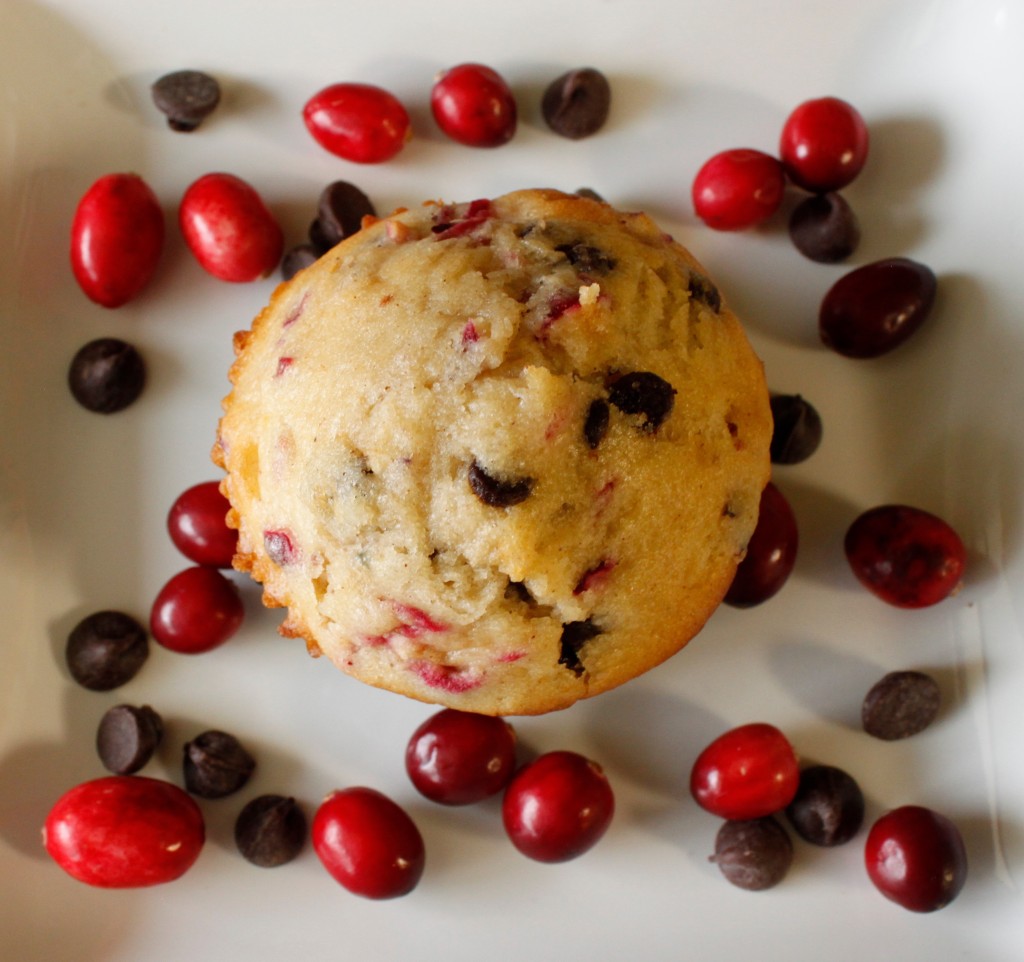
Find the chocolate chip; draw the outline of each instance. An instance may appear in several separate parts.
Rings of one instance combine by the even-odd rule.
[[[318,240],[329,248],[361,230],[363,216],[375,216],[376,212],[373,204],[364,192],[354,185],[345,181],[335,181],[325,187],[319,198],[315,224],[318,231]]]
[[[888,741],[900,740],[919,733],[928,727],[936,718],[940,707],[941,697],[939,686],[931,676],[919,671],[908,670],[888,673],[869,690],[862,705],[862,724],[865,732],[874,737]]]
[[[601,629],[595,625],[591,619],[586,620],[564,623],[560,641],[560,655],[558,663],[569,669],[578,677],[584,673],[585,669],[580,656],[580,651],[587,642],[602,633]]]
[[[511,507],[524,501],[530,496],[535,481],[530,477],[509,478],[498,478],[488,473],[474,459],[469,468],[467,474],[469,485],[475,495],[486,504],[493,507]]]
[[[610,408],[608,402],[600,398],[594,400],[588,408],[583,428],[583,434],[589,449],[596,449],[607,434],[610,421]]]
[[[610,110],[611,90],[608,80],[601,72],[593,68],[585,67],[566,72],[550,83],[543,94],[541,105],[543,117],[548,125],[555,133],[570,139],[580,139],[594,134],[605,124]]]
[[[65,654],[67,666],[74,680],[87,689],[98,691],[108,691],[125,684],[137,674],[148,657],[149,649],[147,632],[137,620],[122,612],[105,610],[90,615],[80,621],[68,636]]]
[[[622,376],[611,384],[609,390],[609,399],[614,406],[625,413],[643,415],[645,419],[643,426],[645,430],[654,432],[669,415],[674,404],[675,389],[665,380],[652,372],[634,372]]]
[[[832,847],[849,841],[859,830],[863,821],[865,809],[864,797],[856,781],[846,772],[833,766],[815,765],[801,771],[797,793],[784,812],[797,834],[806,841],[819,846]]]
[[[70,364],[67,377],[69,389],[77,402],[83,407],[95,413],[109,414],[118,412],[131,405],[141,394],[146,382],[146,368],[143,358],[133,345],[112,336],[91,340],[77,351]]]
[[[310,266],[317,261],[320,255],[312,244],[301,244],[292,248],[284,255],[281,265],[281,273],[284,280],[289,280],[302,270]]]
[[[256,761],[234,736],[223,731],[211,730],[199,735],[184,746],[184,761],[183,768],[185,785],[188,791],[202,798],[215,799],[231,794],[244,786],[254,772]]]
[[[809,458],[819,447],[824,432],[819,412],[808,402],[798,394],[773,394],[769,400],[773,419],[773,432],[770,444],[770,457],[773,464],[797,464]]]
[[[572,265],[583,274],[592,274],[602,275],[611,272],[617,266],[615,258],[594,246],[578,241],[556,246],[554,249],[564,254]]]
[[[692,299],[702,303],[715,313],[720,313],[722,305],[721,296],[716,286],[705,276],[696,272],[690,274],[689,287],[689,292]]]
[[[307,837],[307,824],[306,817],[294,798],[272,794],[266,794],[253,799],[244,806],[235,821],[234,836],[238,851],[251,863],[264,868],[276,867],[291,861],[301,852]]]
[[[575,192],[576,195],[584,198],[589,199],[603,203],[605,202],[604,198],[598,192],[591,188],[587,187],[580,187]]]
[[[177,132],[191,132],[219,105],[221,93],[217,80],[204,72],[196,70],[179,70],[162,76],[152,84],[151,91],[154,103],[166,116],[169,127]]]
[[[715,839],[715,853],[709,860],[717,864],[724,877],[732,884],[743,889],[754,891],[764,890],[779,884],[788,872],[793,861],[793,844],[787,832],[772,816],[757,819],[726,821],[720,828]]]
[[[96,749],[102,764],[111,772],[121,775],[133,774],[145,766],[161,743],[164,729],[161,716],[148,705],[138,707],[126,704],[112,706],[103,715],[97,730]]]
[[[854,252],[860,241],[860,226],[855,214],[843,197],[836,193],[808,196],[794,208],[789,221],[788,229],[792,241],[799,251],[811,260],[821,263],[836,263],[844,260]]]

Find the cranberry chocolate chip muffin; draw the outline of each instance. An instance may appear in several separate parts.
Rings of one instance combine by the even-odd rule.
[[[619,685],[670,657],[698,632],[723,598],[757,520],[760,494],[768,478],[771,417],[763,368],[713,283],[692,256],[641,213],[622,213],[599,201],[540,189],[461,204],[433,203],[374,221],[277,289],[269,305],[236,341],[236,358],[213,457],[227,472],[223,487],[240,540],[235,565],[262,582],[266,605],[288,607],[280,630],[364,682],[423,700],[488,714],[535,714],[561,708]]]

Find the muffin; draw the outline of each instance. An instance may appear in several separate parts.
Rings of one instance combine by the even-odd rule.
[[[372,221],[280,287],[249,330],[235,336],[237,355],[212,457],[227,472],[222,484],[239,537],[235,566],[262,582],[265,605],[289,609],[279,629],[363,682],[428,702],[488,714],[540,714],[623,684],[673,655],[697,633],[722,600],[756,524],[760,495],[769,477],[770,409],[762,366],[718,290],[695,259],[643,213],[622,213],[599,201],[547,190],[525,190],[460,205],[434,202]]]

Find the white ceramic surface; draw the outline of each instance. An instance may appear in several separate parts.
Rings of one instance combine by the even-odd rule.
[[[1017,962],[1024,952],[1024,767],[1017,738],[1024,721],[1024,560],[1022,317],[1024,283],[1019,171],[1024,6],[1012,0],[863,0],[859,3],[744,0],[522,0],[518,4],[201,0],[123,3],[119,0],[0,0],[0,425],[0,652],[0,957],[11,962],[333,959],[678,959],[816,962],[826,958]],[[104,606],[146,615],[159,586],[185,563],[166,538],[163,517],[178,492],[217,473],[208,460],[235,330],[246,326],[274,285],[227,286],[201,273],[173,228],[177,198],[194,177],[221,168],[256,184],[298,242],[323,184],[353,179],[385,210],[431,197],[466,200],[524,186],[594,187],[619,206],[646,209],[701,256],[747,324],[775,389],[803,393],[822,411],[825,441],[811,461],[775,471],[800,520],[802,545],[795,574],[778,597],[751,611],[722,610],[686,652],[624,688],[559,714],[516,723],[531,749],[574,748],[602,762],[618,793],[618,816],[601,845],[574,863],[545,867],[519,856],[502,836],[497,803],[448,811],[418,798],[401,768],[405,740],[430,708],[360,686],[276,635],[277,614],[264,612],[247,584],[247,627],[223,649],[190,659],[157,648],[136,680],[107,696],[78,689],[63,667],[63,639],[79,617]],[[707,155],[733,145],[774,150],[784,116],[803,98],[843,95],[864,112],[874,137],[868,169],[846,193],[862,218],[864,241],[855,263],[900,253],[929,263],[940,276],[940,302],[926,329],[888,358],[856,363],[831,354],[816,342],[816,305],[843,268],[810,264],[790,247],[782,223],[742,235],[713,235],[692,217],[689,181]],[[782,726],[805,758],[843,766],[862,782],[871,817],[906,801],[935,806],[960,824],[970,853],[970,878],[959,900],[935,915],[915,916],[882,899],[861,866],[863,836],[835,851],[798,844],[794,871],[778,889],[757,895],[731,888],[707,860],[718,824],[687,797],[687,772],[699,748],[726,727],[755,719]],[[179,882],[144,892],[94,891],[67,878],[43,853],[38,832],[50,804],[69,786],[102,773],[92,745],[101,712],[118,701],[152,704],[166,717],[169,740],[148,771],[177,780],[181,742],[207,726],[232,730],[255,749],[260,769],[241,797],[204,804],[210,839],[197,865]],[[406,899],[373,904],[346,893],[324,873],[310,849],[286,868],[257,870],[233,851],[231,823],[244,799],[269,790],[295,794],[309,813],[329,788],[360,783],[380,787],[409,808],[425,834],[429,861],[421,886]],[[113,312],[91,305],[74,285],[67,263],[69,221],[77,199],[97,176],[117,169],[142,172],[161,197],[173,229],[157,282],[139,301]],[[926,612],[892,610],[856,587],[841,555],[842,531],[862,508],[897,499],[942,513],[970,546],[970,573],[961,594]],[[383,84],[410,104],[417,137],[391,164],[361,168],[329,156],[305,134],[299,110],[315,89],[343,78]],[[437,69],[471,59],[502,70],[522,99],[522,128],[509,146],[480,152],[446,142],[429,121],[428,88]],[[151,383],[135,407],[107,419],[78,409],[65,390],[66,363],[84,341],[108,333],[136,342],[150,362]],[[878,744],[857,729],[860,697],[883,672],[904,666],[933,670],[947,703],[934,728],[904,743]],[[586,142],[561,141],[539,121],[539,93],[558,72],[589,63],[609,74],[616,98],[608,128]],[[149,101],[148,84],[160,74],[186,65],[210,70],[226,87],[223,107],[194,135],[171,134]]]

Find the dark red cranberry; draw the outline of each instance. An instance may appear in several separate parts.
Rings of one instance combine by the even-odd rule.
[[[237,531],[227,526],[226,517],[231,505],[220,490],[219,481],[207,481],[190,487],[175,499],[167,518],[167,526],[172,542],[190,560],[198,564],[221,568],[230,568],[237,545]]]
[[[787,581],[795,565],[798,546],[798,532],[795,515],[787,499],[773,483],[769,482],[761,496],[758,520],[744,557],[723,600],[732,607],[747,608],[760,604],[775,595]]]
[[[792,801],[798,788],[800,775],[798,761],[790,743],[779,729],[767,723],[750,723],[729,730],[710,743],[696,758],[690,774],[690,792],[701,807],[722,818],[743,820],[756,819],[782,810]]]
[[[379,791],[364,786],[333,791],[322,802],[314,816],[311,831],[314,850],[329,874],[344,887],[355,894],[372,899],[388,899],[408,894],[419,882],[425,866],[425,850],[421,834],[405,810]]]
[[[841,355],[857,359],[868,359],[886,354],[910,338],[929,317],[936,297],[937,279],[929,267],[907,258],[897,257],[873,262],[854,269],[837,280],[823,297],[819,312],[819,334],[824,344]]]
[[[463,805],[476,802],[500,792],[507,784],[515,769],[516,739],[513,729],[504,719],[451,709],[444,709],[430,717],[417,728],[407,746],[405,758],[406,770],[415,787],[430,800],[449,805]]]
[[[581,855],[595,845],[606,832],[614,813],[614,795],[606,776],[598,764],[576,753],[568,751],[554,751],[542,755],[518,771],[506,789],[502,807],[503,822],[506,832],[516,849],[534,860],[551,863],[568,861]]]
[[[237,585],[214,568],[203,566],[194,566],[181,571],[170,579],[159,592],[151,609],[150,630],[155,640],[166,648],[180,653],[195,654],[208,651],[224,643],[237,632],[244,618],[244,607]]]
[[[892,810],[878,819],[869,832],[865,846],[865,863],[868,876],[883,895],[910,911],[931,912],[943,908],[956,898],[965,884],[968,866],[966,849],[961,834],[953,822],[943,815],[922,806],[908,805]]]
[[[491,68],[477,63],[464,63],[444,71],[434,83],[431,94],[431,106],[434,118],[442,131],[455,141],[468,146],[481,147],[496,147],[507,143],[515,134],[517,123],[517,107],[515,97],[503,77]]]
[[[966,548],[956,531],[942,519],[924,510],[904,505],[883,505],[864,512],[852,523],[845,536],[844,551],[857,580],[879,598],[897,607],[920,608],[933,605],[947,598],[961,586],[966,559]]]

